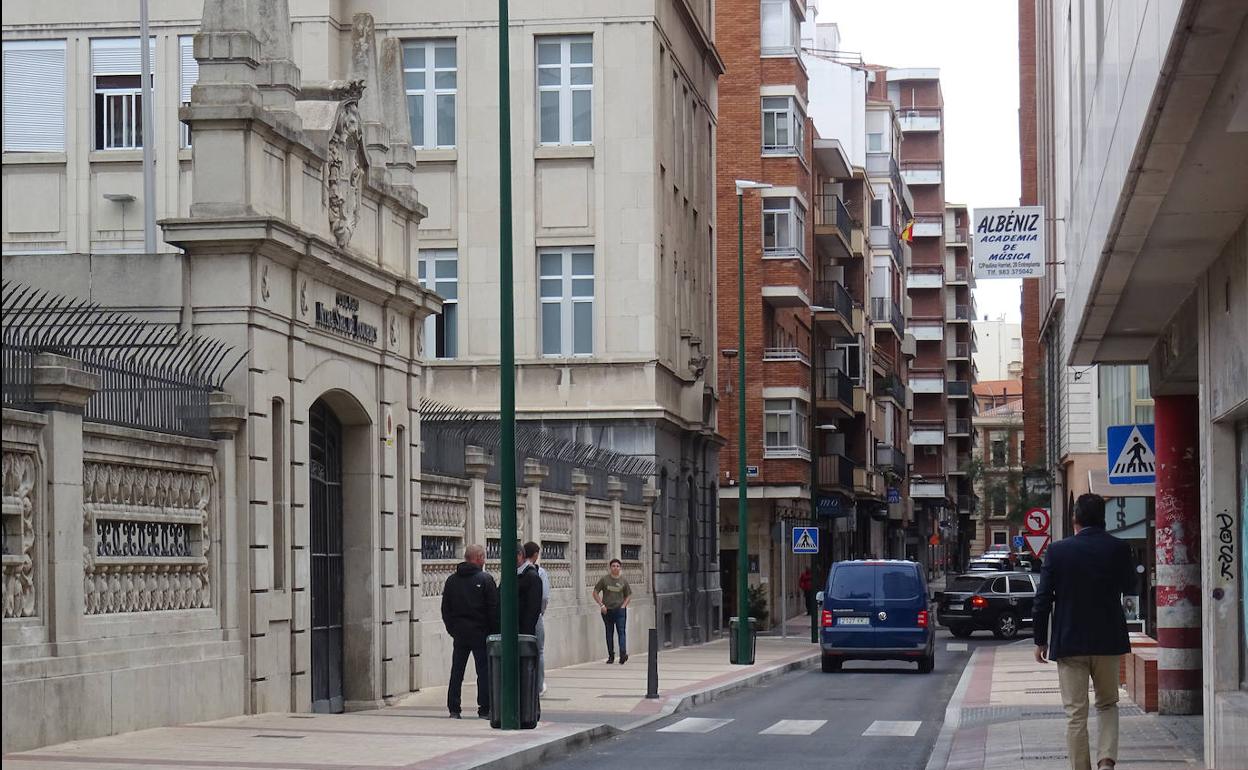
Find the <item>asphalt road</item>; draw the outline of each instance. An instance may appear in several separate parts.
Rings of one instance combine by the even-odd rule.
[[[943,629],[937,635],[936,671],[927,675],[918,674],[914,663],[848,662],[840,674],[824,674],[817,669],[793,672],[760,687],[750,689],[594,745],[581,752],[542,767],[561,770],[659,770],[663,768],[712,768],[716,770],[808,767],[841,770],[923,770],[934,745],[948,704],[972,651],[978,646],[1003,644],[984,631],[969,640],[955,640]]]

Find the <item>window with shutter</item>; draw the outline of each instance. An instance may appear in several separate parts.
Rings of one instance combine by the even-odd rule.
[[[65,152],[66,102],[66,43],[62,40],[40,40],[36,41],[7,41],[3,43],[3,152]]]
[[[198,78],[198,63],[194,56],[193,49],[193,36],[181,36],[179,40],[180,62],[180,103],[184,105],[189,104],[191,97],[191,90]],[[181,146],[186,147],[191,147],[190,128],[183,122],[180,126]]]
[[[142,125],[143,103],[141,83],[141,55],[138,38],[101,38],[91,40],[91,55],[94,95],[93,123],[96,150],[137,149],[143,146]],[[153,68],[155,60],[155,38],[149,40]]]

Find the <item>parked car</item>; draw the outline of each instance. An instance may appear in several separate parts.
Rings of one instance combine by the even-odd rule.
[[[1035,573],[1040,571],[1042,560],[1029,551],[1021,551],[1012,553],[1011,555],[1020,571],[1029,571]]]
[[[821,629],[822,670],[829,673],[840,671],[845,660],[902,660],[917,661],[919,673],[930,673],[934,667],[934,627],[929,618],[928,592],[923,569],[916,562],[888,560],[856,560],[835,563],[831,569],[822,594]]]
[[[967,572],[1004,572],[1013,571],[1015,566],[1007,553],[1000,555],[985,555],[971,559],[967,568]]]
[[[1035,594],[1038,577],[1029,573],[1012,571],[986,574],[977,573],[963,574],[948,580],[945,590],[936,594],[937,623],[946,627],[958,638],[969,638],[977,630],[989,630],[999,639],[1014,639],[1023,627],[1031,625]]]

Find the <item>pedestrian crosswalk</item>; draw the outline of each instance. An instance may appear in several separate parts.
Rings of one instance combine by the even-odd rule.
[[[713,718],[687,717],[657,730],[663,733],[706,734],[719,729],[735,721],[731,718],[717,719]],[[801,736],[811,736],[826,724],[828,720],[797,720],[786,719],[780,720],[760,731],[758,735]],[[898,721],[876,720],[861,734],[868,737],[915,737],[921,726],[922,721]]]

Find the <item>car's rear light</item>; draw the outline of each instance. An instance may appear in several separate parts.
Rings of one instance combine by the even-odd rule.
[[[923,628],[928,628],[929,614],[927,610],[921,610],[918,612],[917,623],[918,627]]]
[[[834,621],[832,612],[829,610],[822,610],[821,615],[821,625],[826,628],[833,626]]]
[[[973,607],[982,609],[988,606],[988,600],[981,596],[977,595],[970,598],[970,603]]]

